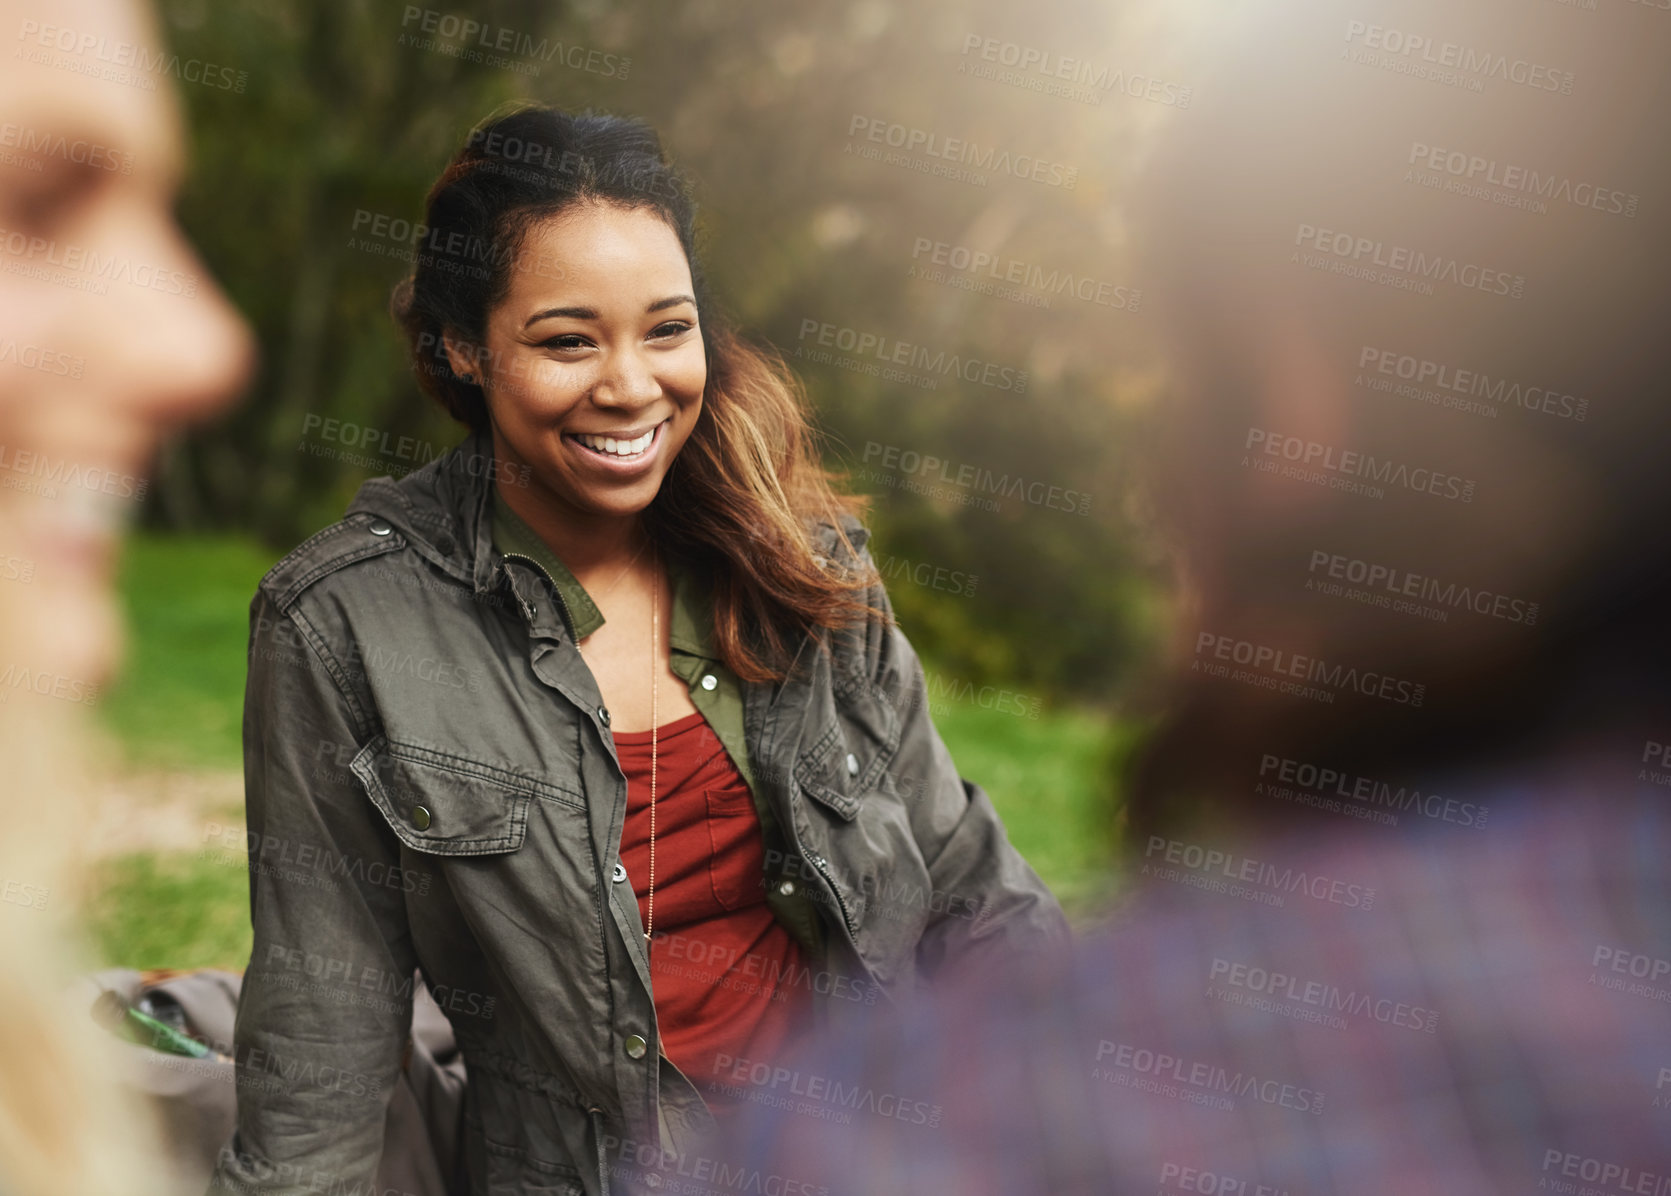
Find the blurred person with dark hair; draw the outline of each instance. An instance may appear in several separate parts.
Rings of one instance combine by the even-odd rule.
[[[1064,969],[974,975],[958,990],[790,1061],[719,1155],[763,1174],[834,1193],[1290,1193],[1671,1192],[1671,555],[1671,405],[1664,401],[1671,370],[1671,162],[1657,148],[1671,104],[1671,25],[1646,8],[1498,12],[1421,2],[1374,15],[1298,0],[1221,14],[1199,64],[1198,102],[1156,139],[1132,219],[1175,380],[1151,480],[1177,544],[1183,592],[1166,720],[1137,767],[1125,813],[1131,892]]]
[[[119,1051],[85,1008],[66,998],[72,974],[83,965],[74,914],[87,885],[78,848],[87,824],[89,791],[105,745],[86,715],[118,667],[122,638],[111,579],[121,534],[145,495],[146,473],[163,437],[225,408],[251,368],[252,340],[175,225],[171,208],[182,165],[178,112],[170,86],[136,87],[76,70],[91,60],[62,45],[90,35],[151,51],[158,41],[148,11],[122,0],[4,0],[0,22],[12,44],[0,80],[0,759],[5,771],[0,878],[0,1191],[10,1196],[136,1196],[164,1191],[165,1170],[146,1116],[118,1089]],[[113,263],[135,273],[101,282],[97,262]]]
[[[1055,899],[1013,847],[982,787],[961,778],[929,715],[923,666],[895,622],[852,498],[838,495],[818,457],[801,393],[779,359],[746,343],[719,318],[697,264],[694,203],[649,126],[627,118],[523,106],[475,128],[429,192],[418,264],[393,299],[423,385],[471,433],[457,448],[404,478],[367,482],[342,521],[318,533],[269,572],[253,602],[245,742],[249,836],[341,863],[342,885],[252,872],[253,949],[238,1008],[239,1124],[215,1190],[291,1192],[371,1180],[383,1137],[382,1095],[399,1069],[417,967],[451,1021],[468,1073],[457,1182],[473,1193],[609,1192],[611,1156],[622,1141],[687,1149],[739,1104],[722,1072],[739,1057],[774,1061],[806,1025],[851,1022],[959,964],[1049,954],[1068,929]],[[251,1056],[363,1083],[261,1086]],[[889,906],[882,880],[947,899]]]

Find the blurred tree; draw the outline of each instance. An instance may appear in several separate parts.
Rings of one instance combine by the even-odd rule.
[[[163,10],[176,51],[249,72],[244,94],[184,85],[195,145],[182,216],[206,260],[256,327],[266,359],[252,399],[224,424],[196,433],[164,462],[148,518],[163,527],[247,529],[284,548],[337,517],[361,480],[415,464],[377,448],[409,436],[435,456],[462,432],[420,397],[385,307],[412,246],[395,221],[418,219],[425,190],[468,129],[501,102],[520,98],[645,116],[698,186],[706,266],[729,312],[750,335],[778,346],[805,381],[829,436],[831,463],[851,470],[854,488],[874,492],[876,549],[900,570],[889,585],[902,619],[923,652],[957,679],[1105,700],[1143,664],[1156,632],[1158,553],[1135,516],[1128,482],[1151,398],[1138,281],[1127,276],[1118,196],[1160,105],[1126,94],[1128,82],[1165,71],[1120,51],[1125,10],[1060,1],[1018,13],[998,0],[622,3],[485,0],[444,9],[398,3],[166,0]],[[864,156],[890,147],[865,135],[888,126],[1053,164],[1059,187],[988,169],[977,185]],[[824,324],[922,350],[912,373],[938,379],[930,389],[812,357]],[[1040,91],[1042,72],[1015,71],[1010,83],[983,77],[987,43],[1074,54],[1092,72],[1077,99]],[[373,430],[377,442],[356,457],[308,432],[331,418]],[[922,365],[950,358],[993,365],[1012,385],[984,385]],[[954,269],[965,249],[995,256],[986,272]],[[937,570],[979,578],[972,595],[935,580]],[[514,50],[491,63],[480,43],[504,32]],[[981,292],[997,270],[1011,297]],[[918,472],[883,464],[891,447]],[[946,462],[943,473],[923,473],[922,456]]]

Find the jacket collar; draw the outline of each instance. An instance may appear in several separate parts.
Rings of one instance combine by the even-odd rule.
[[[349,515],[364,512],[382,517],[424,558],[470,586],[480,596],[496,586],[491,527],[493,485],[498,467],[493,452],[491,428],[473,432],[448,452],[399,479],[382,477],[365,481],[347,510]]]
[[[381,476],[364,482],[348,509],[348,514],[369,513],[387,520],[422,557],[471,587],[476,594],[484,595],[496,588],[502,565],[495,562],[493,489],[499,473],[504,472],[494,456],[491,427],[472,432],[453,449],[399,479]],[[839,532],[831,523],[821,522],[809,531],[817,552],[834,557]],[[855,549],[862,549],[868,539],[868,529],[852,516],[843,516],[843,524]],[[526,479],[508,476],[503,480],[515,484]],[[691,627],[681,629],[694,640]]]

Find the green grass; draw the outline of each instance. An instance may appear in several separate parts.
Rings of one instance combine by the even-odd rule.
[[[86,910],[86,921],[92,948],[103,965],[141,969],[159,967],[183,969],[209,967],[243,970],[249,959],[252,937],[249,921],[249,875],[240,858],[230,860],[220,853],[181,852],[164,855],[134,854],[108,862],[97,891]]]
[[[1011,841],[1053,890],[1071,915],[1105,896],[1115,845],[1113,823],[1115,767],[1135,744],[1134,728],[1098,712],[1077,709],[1047,710],[1035,719],[961,703],[935,704],[933,718],[962,776],[983,785],[1002,817]]]
[[[130,538],[125,548],[119,579],[129,626],[128,654],[120,678],[100,703],[106,724],[115,732],[131,762],[148,767],[239,768],[241,761],[241,723],[250,604],[262,574],[282,555],[248,540],[231,537],[167,537],[144,533]]]
[[[136,766],[174,769],[237,769],[241,761],[240,735],[249,599],[277,554],[240,538],[141,536],[129,541],[120,577],[130,625],[129,654],[122,679],[101,704],[107,722]],[[1004,819],[1012,841],[1072,912],[1087,908],[1105,892],[1112,849],[1110,787],[1118,759],[1133,745],[1134,729],[1099,713],[1075,709],[1047,710],[1036,719],[956,701],[935,704],[933,718],[962,775],[983,785]],[[217,856],[185,852],[127,856],[108,863],[88,912],[93,942],[104,964],[134,967],[243,967],[249,958],[248,874]]]

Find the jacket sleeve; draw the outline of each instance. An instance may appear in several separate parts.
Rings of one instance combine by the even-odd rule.
[[[873,621],[867,635],[867,660],[875,686],[892,704],[901,724],[900,743],[890,769],[906,798],[914,834],[932,878],[931,918],[917,949],[921,974],[930,981],[941,971],[1003,966],[1019,954],[1060,960],[1067,947],[1070,932],[1056,897],[1010,842],[999,816],[983,787],[962,777],[931,719],[924,668],[902,630],[892,622],[892,605],[879,578],[869,590],[869,602],[889,615],[888,625]],[[871,564],[868,549],[860,549],[866,564]]]
[[[371,734],[343,667],[299,608],[283,612],[261,591],[251,605],[251,633],[243,728],[253,950],[241,989],[234,1036],[238,1114],[234,1138],[221,1152],[209,1192],[270,1195],[371,1188],[379,1161],[389,1094],[399,1074],[411,1016],[415,961],[403,902],[398,842],[347,766]]]

